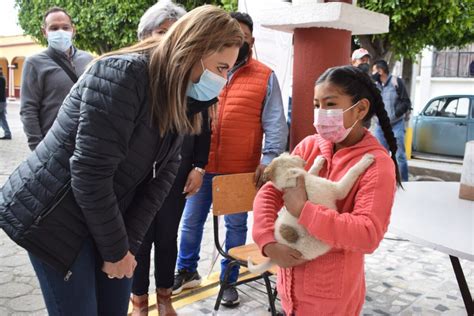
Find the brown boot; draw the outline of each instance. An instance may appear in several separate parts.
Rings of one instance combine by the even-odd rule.
[[[163,288],[158,288],[156,291],[157,303],[157,307],[158,315],[161,316],[176,316],[177,314],[172,305],[171,299],[172,289],[172,288],[167,289]]]
[[[140,295],[141,296],[133,295],[132,293],[131,301],[133,308],[131,315],[134,316],[148,316],[148,294]]]

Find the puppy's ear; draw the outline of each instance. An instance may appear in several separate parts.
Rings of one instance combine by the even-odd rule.
[[[272,180],[274,172],[274,164],[272,163],[270,163],[265,169],[263,173],[263,181],[266,182]]]

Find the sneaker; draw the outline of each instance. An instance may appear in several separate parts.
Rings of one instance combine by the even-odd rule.
[[[182,270],[178,270],[178,271],[175,275],[173,289],[172,294],[175,295],[180,293],[183,289],[187,289],[196,287],[200,285],[202,280],[198,272],[188,272],[187,270],[183,269]]]
[[[11,140],[12,138],[12,136],[10,135],[6,135],[2,137],[0,137],[1,140]]]
[[[222,299],[221,304],[224,306],[232,308],[233,307],[237,306],[240,302],[239,295],[234,285],[224,290]]]

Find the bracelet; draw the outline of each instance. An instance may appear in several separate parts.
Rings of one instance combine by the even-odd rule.
[[[206,171],[202,168],[198,167],[194,167],[193,171],[194,170],[195,170],[201,174],[203,176],[205,175]]]

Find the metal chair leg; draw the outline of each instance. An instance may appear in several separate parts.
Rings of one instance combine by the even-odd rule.
[[[273,298],[273,302],[275,302],[277,297],[278,293],[276,285],[275,286],[272,297]]]
[[[227,266],[224,274],[224,278],[220,285],[220,289],[217,297],[216,300],[214,308],[215,311],[219,311],[218,310],[220,306],[224,291],[228,286],[228,279],[230,275],[231,270],[233,266],[238,265],[238,262],[236,261],[231,261]]]
[[[268,274],[269,273],[264,273],[265,274],[262,274],[263,279],[264,279],[267,292],[268,300],[269,298],[270,311],[272,316],[276,316],[277,315],[275,305],[275,296],[272,295],[272,289]]]

